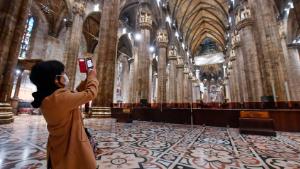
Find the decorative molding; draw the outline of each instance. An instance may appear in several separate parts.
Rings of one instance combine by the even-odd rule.
[[[240,31],[242,29],[248,26],[253,26],[255,22],[254,21],[252,18],[247,18],[249,19],[244,19],[244,20],[239,22],[236,26],[236,30]]]

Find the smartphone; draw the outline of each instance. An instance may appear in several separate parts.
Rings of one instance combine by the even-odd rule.
[[[94,68],[92,59],[90,58],[86,58],[87,71],[88,70],[90,70]]]
[[[87,67],[85,59],[79,59],[79,63],[80,73],[86,73],[87,71]]]

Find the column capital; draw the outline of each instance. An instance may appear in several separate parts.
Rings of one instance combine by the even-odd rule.
[[[178,69],[183,69],[184,67],[184,65],[182,64],[177,64],[176,67]]]
[[[139,10],[138,17],[139,17],[138,19],[140,28],[143,29],[150,29],[148,30],[152,29],[152,15],[150,10],[146,8],[140,8]]]
[[[159,47],[162,48],[167,48],[168,46],[169,39],[168,38],[168,34],[166,29],[159,29],[157,33],[156,39]]]
[[[75,16],[77,14],[83,17],[85,13],[86,5],[86,3],[84,2],[74,2],[74,4],[72,8],[72,12]]]
[[[170,60],[177,60],[177,49],[175,45],[171,45],[170,47],[169,45],[168,58]]]

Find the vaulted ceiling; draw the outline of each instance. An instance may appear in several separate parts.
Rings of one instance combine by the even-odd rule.
[[[95,48],[98,43],[99,31],[101,15],[100,12],[96,12],[91,14],[85,19],[83,26],[83,32],[87,45],[87,50],[88,52],[93,53],[93,52]]]
[[[225,50],[226,42],[225,36],[228,23],[228,0],[169,0],[169,2],[171,13],[171,18],[176,20],[176,28],[180,31],[183,41],[187,45],[193,54],[195,54],[199,48],[199,45],[207,38],[212,38],[218,45],[221,50]]]
[[[63,24],[63,20],[66,16],[68,13],[68,5],[67,5],[69,1],[65,0],[35,0],[35,3],[38,5],[45,15],[48,21],[49,25],[49,34],[50,34],[54,36],[58,36],[58,34],[61,29],[64,25]]]

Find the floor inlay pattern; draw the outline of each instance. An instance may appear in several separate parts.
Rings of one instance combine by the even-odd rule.
[[[97,151],[97,161],[101,169],[129,169],[133,168],[166,169],[191,169],[195,168],[200,169],[213,169],[222,168],[235,169],[239,168],[252,169],[280,169],[284,168],[291,169],[300,169],[300,133],[295,133],[277,132],[277,137],[270,137],[247,135],[239,135],[238,129],[226,128],[181,125],[145,122],[134,122],[131,124],[117,123],[112,119],[89,119],[85,121],[87,127],[91,128],[93,135],[98,142]],[[48,134],[45,121],[42,116],[36,116],[22,115],[15,118],[15,122],[7,125],[0,125],[0,169],[10,169],[45,168],[46,164],[46,144]]]

